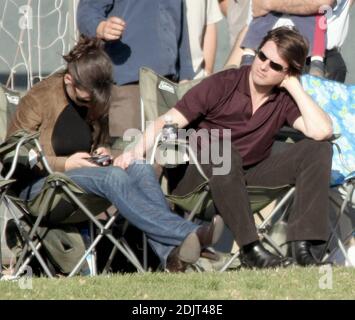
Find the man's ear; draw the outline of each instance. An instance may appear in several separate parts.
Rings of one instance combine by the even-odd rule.
[[[67,72],[64,76],[64,83],[67,84],[73,85],[71,84],[73,84],[73,80],[72,76],[68,73]]]

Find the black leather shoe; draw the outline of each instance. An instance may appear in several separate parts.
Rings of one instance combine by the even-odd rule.
[[[293,263],[292,259],[286,258],[281,257],[273,254],[267,250],[265,248],[260,241],[256,241],[241,248],[240,258],[242,267],[253,268],[270,268],[285,267],[289,266]]]
[[[311,251],[312,246],[310,241],[292,241],[289,245],[288,256],[293,258],[296,263],[301,266],[318,266],[324,264],[314,257]]]

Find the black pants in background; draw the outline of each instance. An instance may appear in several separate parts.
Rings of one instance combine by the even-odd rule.
[[[325,75],[327,79],[334,80],[339,82],[344,83],[346,78],[347,70],[345,62],[339,50],[337,49],[333,49],[331,50],[327,50],[325,56]]]

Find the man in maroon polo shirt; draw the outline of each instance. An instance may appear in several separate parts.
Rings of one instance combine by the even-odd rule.
[[[308,46],[304,39],[297,31],[284,27],[271,30],[261,43],[257,56],[252,66],[226,70],[209,77],[191,89],[167,114],[182,128],[193,122],[199,130],[204,129],[211,132],[219,128],[220,138],[224,129],[230,129],[231,144],[230,171],[225,175],[212,174],[216,166],[212,163],[202,165],[210,178],[210,187],[215,206],[232,232],[241,250],[241,260],[244,266],[260,268],[275,267],[288,264],[290,259],[285,260],[267,251],[260,242],[256,230],[245,185],[276,186],[291,184],[296,186],[294,209],[288,220],[287,239],[290,245],[290,255],[297,264],[305,266],[319,264],[310,251],[312,244],[326,241],[328,233],[328,190],[330,177],[332,150],[330,144],[326,141],[332,134],[332,123],[330,118],[311,98],[303,89],[299,79],[307,56]],[[151,125],[135,148],[115,159],[115,165],[126,168],[132,160],[143,154],[151,145],[151,137],[163,127],[165,116],[161,116]],[[302,132],[307,138],[295,144],[278,154],[270,155],[272,145],[280,128],[287,124]],[[190,191],[202,181],[194,165],[189,165],[182,179],[178,184],[174,192],[178,194]]]

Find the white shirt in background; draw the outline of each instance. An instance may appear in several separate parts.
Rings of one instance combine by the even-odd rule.
[[[218,0],[185,0],[187,13],[187,18],[189,38],[192,62],[193,68],[196,74],[194,78],[197,78],[205,76],[205,71],[203,67],[204,58],[202,45],[203,41],[205,26],[211,24],[219,22],[223,17],[219,7]]]
[[[330,13],[327,13],[327,49],[329,50],[335,48],[340,48],[343,44],[348,33],[349,25],[349,16],[351,0],[337,0],[337,4]]]

